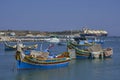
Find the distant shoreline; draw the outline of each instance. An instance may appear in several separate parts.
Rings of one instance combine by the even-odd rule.
[[[0,36],[6,36],[6,35],[10,36],[10,33],[14,32],[16,36],[26,36],[27,34],[38,35],[38,34],[41,35],[49,36],[50,35],[71,35],[80,34],[80,30],[74,30],[70,31],[72,30],[58,31],[39,31],[25,30],[0,30],[0,33],[2,33],[2,32],[6,34],[0,34]],[[108,37],[120,37],[120,36],[117,36],[113,35],[113,36],[108,34],[107,38]]]

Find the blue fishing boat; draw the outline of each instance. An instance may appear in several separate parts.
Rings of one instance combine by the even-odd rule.
[[[55,68],[64,67],[68,65],[70,60],[71,59],[67,56],[62,55],[54,56],[49,56],[49,52],[47,51],[37,51],[33,50],[23,51],[20,47],[19,45],[15,56],[16,57],[17,65],[17,69],[48,69]]]

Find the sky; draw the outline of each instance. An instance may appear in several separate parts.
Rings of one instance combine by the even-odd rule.
[[[108,31],[109,35],[116,36],[120,36],[120,0],[0,0],[0,30],[9,30],[7,29],[14,30],[26,30],[45,31],[55,31],[74,30],[80,30],[84,27],[86,27],[92,29],[100,29]]]

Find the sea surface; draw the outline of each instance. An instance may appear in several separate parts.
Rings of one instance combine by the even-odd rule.
[[[103,45],[104,48],[108,47],[112,47],[113,49],[113,54],[112,58],[102,59],[77,59],[70,61],[69,65],[65,67],[52,69],[41,69],[23,70],[17,70],[16,67],[16,63],[14,55],[15,55],[15,51],[5,51],[4,49],[4,45],[1,41],[0,46],[0,80],[120,80],[120,37],[108,37],[110,38],[105,38],[105,43]],[[50,51],[52,51],[54,54],[58,54],[64,52],[62,51],[66,51],[66,45],[54,45],[54,47],[52,47]],[[35,44],[35,43],[39,44],[39,46],[37,50],[45,50],[49,45],[49,43],[41,42],[25,42],[23,43],[27,45],[31,44]],[[10,44],[15,44],[14,42],[10,42]],[[43,47],[40,47],[41,46]]]

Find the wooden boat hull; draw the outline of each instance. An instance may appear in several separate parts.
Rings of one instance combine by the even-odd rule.
[[[105,49],[103,53],[104,57],[104,58],[108,58],[112,57],[113,53],[113,49],[112,48],[109,48]]]
[[[17,49],[12,47],[7,47],[6,45],[5,50],[6,51],[12,51]]]
[[[48,58],[49,53],[45,52],[38,52],[38,53],[34,51],[33,53],[36,55],[34,55],[32,54],[32,50],[30,54],[26,54],[26,56],[24,52],[21,52],[17,51],[15,56],[17,63],[17,69],[38,69],[36,68],[41,69],[39,68],[44,69],[46,69],[55,68],[67,66],[70,60],[70,59],[71,58],[67,57],[62,56],[64,57],[60,57],[58,58],[59,57],[53,58]]]
[[[77,45],[71,42],[69,42],[67,46],[68,49],[74,49],[76,54],[76,58],[84,59],[88,58],[92,59],[97,58],[108,58],[112,56],[113,54],[113,49],[112,48],[108,48],[103,50],[99,45],[94,45],[94,46],[91,45]],[[79,46],[81,47],[84,46],[82,47],[91,46],[91,48],[92,49],[92,46],[94,49],[93,50],[97,50],[98,48],[98,51],[93,52],[95,51],[86,50],[79,48]],[[90,48],[90,47],[88,48],[89,50]]]
[[[76,58],[79,59],[88,59],[89,57],[88,56],[76,55]]]
[[[77,46],[85,46],[83,45],[76,45],[72,43],[68,43],[70,44],[66,46],[70,49],[75,49],[76,57],[77,58],[81,59],[85,59],[90,58],[90,53],[88,51],[77,48]],[[84,45],[87,46],[91,46],[89,45]]]
[[[76,53],[76,58],[81,59],[85,59],[90,58],[90,54],[86,54]]]
[[[17,50],[17,46],[15,45],[13,45],[13,46],[6,43],[5,44],[5,49],[6,51]],[[35,45],[25,46],[21,49],[34,50],[32,49],[37,49],[38,45],[39,44],[33,44]]]
[[[18,48],[9,47],[5,47],[5,51],[13,51],[17,49]],[[28,47],[24,47],[23,49],[32,50],[36,49],[38,47],[31,47],[33,48]]]
[[[55,68],[64,67],[68,65],[69,64],[68,60],[67,62],[58,63],[48,64],[34,64],[26,62],[23,62],[19,60],[17,60],[17,69],[48,69]]]

